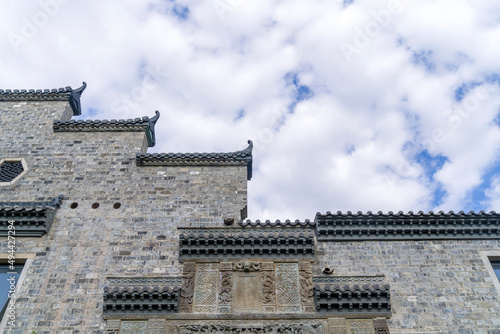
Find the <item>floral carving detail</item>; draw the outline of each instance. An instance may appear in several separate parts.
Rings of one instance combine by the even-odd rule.
[[[235,327],[224,325],[190,325],[180,326],[180,334],[187,334],[204,332],[209,333],[242,334],[265,334],[269,333],[300,334],[320,334],[324,333],[323,325],[319,323],[314,323],[310,324],[286,324],[266,325],[259,327]]]
[[[232,272],[228,271],[229,272],[221,272],[220,291],[219,298],[219,302],[222,303],[226,304],[231,303],[232,297],[231,298],[232,277]]]
[[[299,272],[300,280],[300,291],[302,302],[304,305],[308,305],[313,303],[314,289],[314,287],[312,279],[312,274],[309,272],[305,271],[301,271]]]
[[[262,276],[263,282],[263,303],[266,304],[275,304],[275,298],[276,300],[275,291],[275,280],[274,271],[265,271]]]
[[[240,262],[234,263],[233,270],[238,271],[257,271],[261,270],[261,263],[259,262],[245,261]]]
[[[194,287],[195,265],[190,263],[185,263],[182,279],[182,286],[180,294],[180,312],[191,312],[191,306],[193,301]]]

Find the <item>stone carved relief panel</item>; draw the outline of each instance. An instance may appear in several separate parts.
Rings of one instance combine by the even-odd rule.
[[[122,321],[121,323],[121,327],[120,334],[147,334],[146,329],[147,331],[147,325],[146,321]]]
[[[218,264],[197,264],[196,272],[193,307],[193,312],[200,313],[217,313],[217,301],[219,278]]]
[[[236,334],[265,334],[269,333],[296,334],[326,334],[323,324],[320,321],[315,323],[286,323],[270,324],[257,326],[250,324],[234,325],[216,324],[194,325],[184,325],[178,326],[178,331],[175,333],[182,334],[207,333]]]
[[[292,312],[302,312],[299,288],[298,265],[297,263],[277,263],[275,272],[276,276],[277,311],[278,312],[283,312],[287,313]]]
[[[188,262],[184,263],[182,286],[180,297],[180,312],[185,313],[290,313],[315,312],[314,291],[312,277],[311,262],[294,262],[280,263],[245,260],[236,262],[202,263]]]
[[[185,263],[183,269],[182,282],[182,286],[180,294],[180,306],[179,308],[180,312],[184,312],[188,313],[192,312],[192,306],[194,291],[194,279],[196,271],[196,263]]]
[[[328,319],[328,325],[330,333],[331,334],[347,334],[347,330],[346,325],[347,327],[346,319],[340,318],[334,318],[332,319]]]
[[[234,299],[232,305],[231,311],[241,313],[262,313],[262,293],[261,272],[253,272],[241,271],[233,273],[233,285]]]
[[[348,322],[349,334],[374,334],[373,320],[349,320]]]
[[[299,265],[300,294],[303,312],[310,313],[314,313],[315,311],[314,292],[314,288],[312,272],[312,267],[310,263],[300,262]]]

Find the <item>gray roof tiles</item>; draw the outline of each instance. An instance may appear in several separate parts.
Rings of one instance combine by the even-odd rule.
[[[76,116],[81,115],[81,109],[80,98],[87,85],[84,81],[81,87],[74,89],[68,86],[63,88],[53,89],[27,89],[5,89],[7,90],[0,89],[0,101],[68,101],[73,111],[73,115]]]
[[[247,179],[250,180],[252,176],[252,154],[253,144],[251,140],[247,140],[249,145],[246,149],[240,151],[223,153],[200,153],[196,152],[192,153],[156,153],[136,154],[136,162],[138,166],[172,166],[195,165],[203,166],[226,165],[247,165]]]
[[[149,147],[153,147],[155,144],[155,125],[160,115],[159,111],[155,111],[155,116],[151,117],[144,116],[146,117],[131,119],[122,119],[118,120],[114,119],[108,120],[78,120],[58,121],[54,121],[53,126],[54,132],[114,132],[137,131],[146,131],[147,138]]]

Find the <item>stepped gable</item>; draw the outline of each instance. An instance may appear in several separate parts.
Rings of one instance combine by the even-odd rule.
[[[9,226],[13,225],[15,229],[15,236],[32,237],[40,237],[48,232],[54,219],[55,214],[61,203],[62,199],[62,194],[49,201],[41,202],[0,202],[0,236],[5,236],[9,235]]]
[[[118,120],[114,119],[110,120],[78,120],[58,121],[54,121],[53,126],[54,132],[107,132],[146,131],[147,138],[149,147],[153,147],[155,144],[155,125],[160,116],[159,111],[155,111],[155,116],[150,118],[146,116],[141,118],[129,119],[122,119]]]
[[[81,87],[74,89],[68,86],[63,88],[53,89],[43,89],[45,90],[37,89],[38,90],[30,89],[16,89],[12,90],[8,89],[4,90],[0,88],[0,101],[68,101],[73,111],[73,116],[77,116],[81,115],[81,107],[80,98],[87,85],[84,81]]]
[[[230,166],[234,166],[247,165],[247,180],[250,180],[252,176],[252,154],[253,144],[251,140],[247,140],[249,145],[246,149],[240,151],[224,153],[154,153],[136,154],[136,162],[138,166],[184,166],[188,165],[203,166],[217,166],[221,165]]]
[[[394,213],[390,211],[386,213],[379,212],[374,214],[370,211],[363,213],[359,211],[355,213],[348,211],[344,213],[339,211],[335,213],[328,212],[325,214],[317,213],[315,218],[317,238],[320,241],[338,241],[347,240],[351,241],[376,240],[432,240],[485,239],[500,239],[500,215],[494,211],[487,213],[483,211],[476,213],[472,211],[465,213],[461,210],[457,213],[450,211],[446,213],[442,211],[425,213],[421,211],[414,213],[410,211],[406,214],[401,211]]]

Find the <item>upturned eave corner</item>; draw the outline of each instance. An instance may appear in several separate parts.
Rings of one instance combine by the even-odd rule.
[[[148,146],[150,147],[154,147],[156,143],[155,134],[155,126],[160,116],[160,113],[157,109],[155,112],[155,116],[149,118],[147,133]]]
[[[81,114],[81,105],[80,98],[84,90],[86,89],[87,85],[85,81],[84,80],[81,87],[74,89],[71,90],[70,96],[69,103],[73,111],[73,116],[80,116]]]

